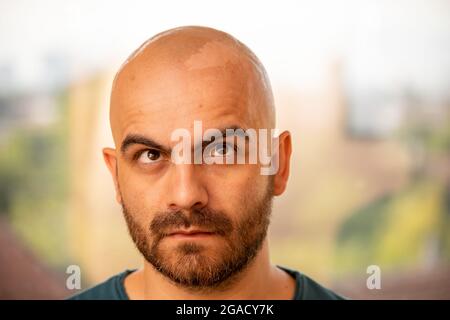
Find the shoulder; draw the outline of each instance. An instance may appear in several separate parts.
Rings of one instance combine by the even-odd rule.
[[[96,285],[93,287],[79,293],[68,298],[68,300],[128,300],[124,285],[124,278],[135,270],[127,270],[123,272],[113,276],[101,283]]]
[[[303,274],[298,271],[294,270],[284,267],[278,266],[292,276],[296,281],[296,288],[293,300],[345,300],[346,298],[321,285],[309,277]]]

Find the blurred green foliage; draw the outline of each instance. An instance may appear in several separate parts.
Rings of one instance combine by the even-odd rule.
[[[367,205],[353,213],[342,225],[338,234],[336,255],[337,273],[355,272],[372,264],[378,265],[384,269],[397,269],[415,266],[434,265],[450,262],[450,186],[447,178],[437,179],[436,171],[442,163],[447,163],[450,158],[450,119],[438,127],[421,122],[409,124],[398,136],[402,142],[411,147],[411,157],[414,163],[411,174],[411,183],[399,192],[388,194]]]
[[[0,213],[6,215],[10,221],[14,229],[26,244],[30,246],[36,254],[53,265],[62,265],[66,254],[66,206],[68,194],[68,162],[68,120],[64,94],[56,97],[57,103],[57,119],[47,126],[23,126],[8,134],[7,140],[3,141],[0,153]]]
[[[416,182],[397,194],[385,196],[370,205],[359,210],[353,214],[351,218],[344,223],[339,234],[336,253],[338,269],[342,272],[355,271],[362,266],[374,264],[382,266],[386,269],[392,269],[405,267],[413,265],[418,265],[431,259],[430,263],[446,260],[450,258],[449,236],[450,232],[449,199],[449,195],[445,186],[441,186],[434,181],[423,180]]]

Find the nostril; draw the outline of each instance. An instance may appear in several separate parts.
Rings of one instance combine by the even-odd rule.
[[[192,207],[194,209],[200,209],[204,207],[205,205],[206,204],[200,201],[196,202]]]

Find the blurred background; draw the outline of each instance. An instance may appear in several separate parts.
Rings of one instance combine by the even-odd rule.
[[[160,31],[183,25],[205,25],[231,33],[251,48],[264,64],[271,79],[277,106],[278,128],[291,130],[294,144],[292,172],[286,193],[275,201],[270,237],[272,262],[299,270],[352,299],[450,299],[450,0],[258,1],[114,1],[0,0],[0,299],[43,298],[63,298],[76,292],[66,289],[66,270],[69,265],[81,266],[82,290],[124,269],[139,267],[140,257],[128,235],[120,208],[115,202],[112,182],[103,162],[100,148],[113,145],[108,122],[108,107],[111,84],[115,72],[128,55],[144,41]],[[381,271],[381,289],[369,290],[366,285],[369,265],[378,265]]]

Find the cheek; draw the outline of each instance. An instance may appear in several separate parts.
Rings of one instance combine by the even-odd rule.
[[[147,202],[154,203],[152,198],[157,197],[158,192],[161,188],[158,185],[158,180],[142,171],[136,169],[128,166],[129,165],[124,165],[122,170],[119,173],[119,184],[120,190],[122,194],[127,201],[133,200],[134,203]]]
[[[266,184],[267,177],[259,175],[259,169],[257,166],[245,165],[236,165],[236,167],[229,169],[223,169],[227,171],[227,173],[223,175],[214,175],[214,179],[208,181],[208,191],[210,204],[213,208],[217,207],[229,213],[233,213],[240,208],[251,199],[259,199],[264,193],[267,183]]]
[[[151,181],[145,179],[145,175],[139,175],[132,173],[123,172],[123,176],[119,177],[120,186],[119,184],[123,204],[136,221],[138,221],[140,225],[148,225],[157,209],[156,203],[157,203],[158,192],[159,188],[151,185]]]

